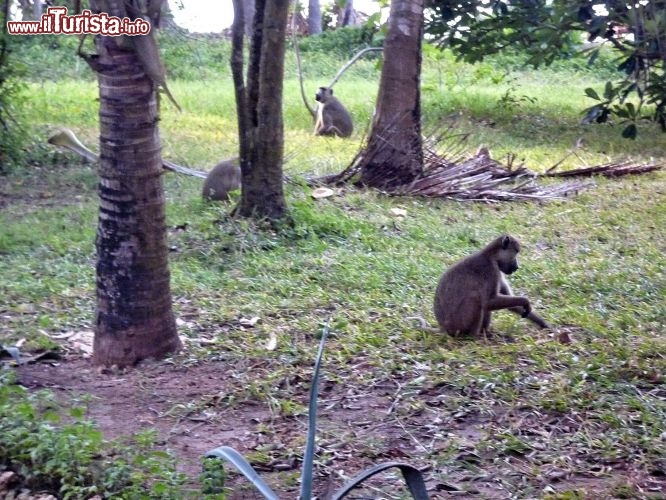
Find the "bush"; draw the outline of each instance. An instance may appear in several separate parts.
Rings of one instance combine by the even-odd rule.
[[[382,41],[374,36],[375,32],[374,28],[367,26],[359,27],[346,27],[337,29],[333,31],[325,31],[320,34],[307,37],[301,40],[299,46],[302,52],[320,52],[330,56],[344,59],[352,56],[361,49],[368,47],[382,47]]]
[[[167,69],[167,79],[196,80],[226,78],[231,78],[230,65],[231,43],[222,36],[202,35],[184,35],[176,31],[163,31],[158,33],[158,43],[163,61]]]
[[[19,162],[22,155],[22,150],[27,137],[27,133],[21,117],[22,106],[25,101],[25,96],[24,92],[25,86],[21,79],[25,74],[25,68],[14,59],[7,39],[3,37],[0,41],[0,174],[8,174]],[[0,22],[5,23],[0,15]]]
[[[147,432],[133,436],[130,444],[107,443],[91,422],[85,419],[85,410],[81,408],[70,408],[66,423],[62,422],[63,410],[50,392],[30,393],[16,384],[13,371],[3,370],[0,374],[0,468],[14,471],[22,478],[24,488],[48,491],[64,499],[88,498],[94,494],[121,499],[164,499],[181,498],[185,477],[176,471],[174,460],[169,454],[155,449],[155,433]]]
[[[41,82],[62,79],[71,79],[91,81],[95,79],[95,75],[86,62],[77,54],[79,43],[78,37],[61,35],[40,35],[38,36],[21,36],[13,37],[14,58],[22,64],[25,69],[25,77],[30,81]],[[94,50],[92,37],[89,37],[86,42],[84,51],[90,52]]]

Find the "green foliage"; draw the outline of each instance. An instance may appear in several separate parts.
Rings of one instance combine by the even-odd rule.
[[[209,36],[198,36],[184,35],[178,32],[166,31],[168,32],[158,32],[158,42],[162,58],[167,70],[167,78],[171,80],[176,79],[191,80],[195,81],[205,79],[219,79],[232,78],[229,64],[231,49],[229,41],[222,37]]]
[[[205,494],[208,500],[222,500],[225,498],[224,489],[226,478],[226,472],[224,468],[217,460],[206,457],[202,458],[202,472],[200,476],[200,482],[202,486],[202,493]]]
[[[347,27],[341,28],[331,31],[325,31],[320,34],[303,38],[299,41],[300,50],[305,53],[310,52],[317,52],[337,58],[349,58],[362,49],[368,47],[380,47],[383,43],[375,38],[375,32],[374,28],[367,26],[360,27]],[[376,55],[368,57],[380,57]]]
[[[612,116],[618,116],[625,124],[622,137],[635,139],[638,132],[637,124],[639,120],[655,121],[666,133],[666,71],[663,62],[666,57],[666,48],[661,41],[666,23],[666,5],[662,2],[640,2],[635,5],[625,2],[611,2],[602,9],[595,9],[593,4],[586,0],[556,0],[551,2],[502,0],[493,3],[490,12],[486,2],[477,1],[460,3],[446,0],[439,2],[426,2],[433,12],[429,15],[426,31],[442,45],[450,48],[466,61],[475,62],[512,47],[520,47],[529,56],[526,63],[536,67],[550,64],[559,59],[573,57],[577,52],[589,55],[590,64],[597,61],[602,50],[598,38],[609,42],[619,59],[617,70],[622,76],[610,96],[587,110],[586,122],[605,123]],[[581,42],[583,33],[587,35],[590,46],[585,49]],[[628,29],[633,38],[625,38],[623,29]],[[643,105],[649,108],[642,112]]]
[[[95,75],[84,60],[76,54],[80,41],[78,37],[73,35],[40,35],[38,36],[16,36],[11,39],[15,44],[15,56],[26,68],[25,76],[28,80],[37,82],[70,79],[96,81]],[[93,38],[89,36],[83,51],[94,51]]]
[[[0,175],[9,173],[20,162],[23,148],[27,140],[27,132],[23,116],[23,106],[26,100],[25,92],[25,86],[22,80],[26,73],[25,67],[13,55],[9,37],[4,32],[5,17],[0,12],[0,65]]]
[[[30,393],[16,384],[12,371],[0,371],[0,464],[18,473],[27,487],[49,491],[65,500],[87,498],[97,494],[120,499],[167,499],[180,498],[185,477],[175,470],[173,456],[155,449],[155,434],[151,432],[135,435],[130,444],[108,443],[90,421],[85,420],[85,407],[72,407],[63,419],[63,410],[49,392]]]

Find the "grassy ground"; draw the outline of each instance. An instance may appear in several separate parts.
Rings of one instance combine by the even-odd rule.
[[[657,498],[665,484],[666,360],[666,173],[596,182],[596,186],[573,198],[558,202],[487,204],[386,197],[374,192],[348,190],[341,196],[314,202],[299,184],[288,184],[287,193],[296,226],[284,234],[265,233],[248,222],[228,218],[229,205],[206,205],[200,201],[198,180],[169,174],[166,183],[173,294],[183,336],[212,338],[213,343],[188,353],[203,361],[223,354],[230,364],[247,356],[269,358],[271,370],[237,388],[236,399],[258,401],[291,416],[300,403],[273,390],[290,372],[292,364],[308,366],[314,351],[313,335],[329,318],[335,335],[326,354],[326,376],[343,378],[351,387],[365,387],[386,379],[406,380],[398,411],[405,419],[425,409],[418,391],[447,393],[440,414],[444,436],[448,419],[506,414],[508,419],[493,419],[493,430],[482,439],[447,444],[446,450],[428,454],[436,476],[460,467],[460,452],[473,454],[476,469],[492,468],[510,456],[521,456],[528,478],[515,494],[548,497],[550,490],[535,490],[535,481],[551,465],[577,477],[600,478],[605,494],[625,498]],[[94,241],[96,206],[94,169],[60,153],[43,152],[41,162],[5,179],[0,225],[2,342],[27,341],[24,349],[54,348],[53,341],[43,334],[91,328],[94,311]],[[581,136],[585,144],[562,168],[601,163],[623,156],[666,162],[663,135],[644,124],[636,142],[620,139],[620,127],[579,125],[584,87],[601,83],[575,71],[521,72],[506,76],[491,66],[462,66],[448,60],[427,62],[423,79],[424,117],[429,127],[457,122],[458,130],[470,133],[469,151],[485,143],[497,159],[514,152],[537,172],[557,163]],[[494,330],[514,336],[515,343],[458,341],[418,331],[405,317],[420,314],[432,322],[431,303],[436,280],[445,267],[504,232],[523,241],[521,269],[512,281],[515,289],[531,298],[537,310],[552,323],[571,332],[573,343],[564,345],[509,314],[495,314]],[[165,100],[161,126],[165,157],[179,163],[206,168],[237,151],[231,80],[211,81],[174,81],[169,85],[185,112],[177,113]],[[293,77],[286,82],[285,106],[287,173],[294,177],[342,170],[356,153],[373,110],[376,80],[351,76],[337,85],[336,92],[354,114],[357,129],[351,140],[314,138]],[[59,126],[71,127],[88,145],[96,143],[96,83],[64,80],[31,85],[30,121],[38,139]],[[560,418],[576,424],[524,431],[527,420]],[[586,498],[583,480],[556,494],[548,498]],[[261,319],[254,329],[220,329],[224,325],[252,315]],[[277,334],[278,350],[266,353],[264,346],[271,332]],[[392,207],[406,208],[406,217],[397,219],[389,214]],[[619,462],[630,462],[633,475],[618,473]],[[310,94],[322,82],[307,80]],[[362,357],[365,369],[351,369]]]

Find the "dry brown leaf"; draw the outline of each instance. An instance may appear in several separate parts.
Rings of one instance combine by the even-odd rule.
[[[335,195],[335,191],[333,189],[322,187],[313,190],[311,194],[312,198],[317,199],[321,199],[330,197]]]
[[[271,331],[270,333],[269,331],[269,339],[265,348],[269,351],[273,351],[276,349],[277,345],[277,337],[275,333]]]
[[[250,327],[254,327],[260,320],[261,319],[257,316],[253,316],[255,317],[248,318],[244,318],[244,317],[239,320],[239,322],[241,326]]]

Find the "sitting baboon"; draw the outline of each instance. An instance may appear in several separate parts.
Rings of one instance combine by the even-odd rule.
[[[342,104],[333,94],[333,89],[326,87],[320,87],[315,97],[318,102],[314,131],[315,135],[347,137],[351,136],[353,129],[353,123],[350,114]]]
[[[206,200],[225,201],[229,201],[229,192],[240,188],[241,184],[241,170],[239,164],[239,159],[235,159],[225,160],[217,164],[208,174],[204,182],[202,190],[202,197]]]
[[[464,259],[451,267],[441,276],[436,290],[434,302],[434,312],[441,331],[454,335],[465,335],[478,336],[482,333],[488,333],[490,324],[492,310],[507,309],[530,320],[542,328],[551,328],[542,318],[531,310],[531,305],[527,298],[513,295],[505,276],[518,270],[517,255],[520,250],[520,244],[515,238],[505,235],[496,239],[480,251]]]

